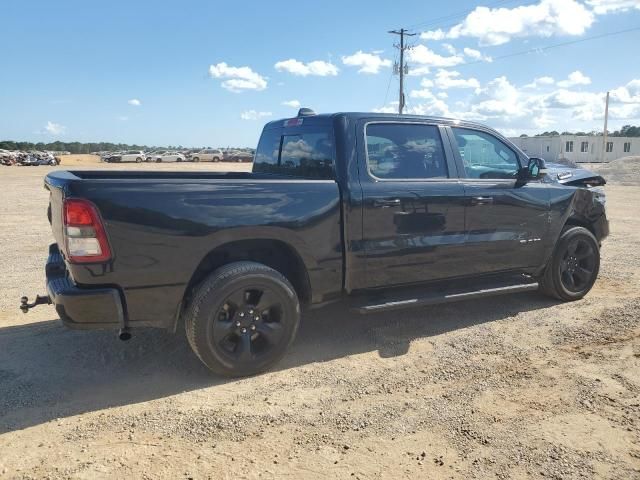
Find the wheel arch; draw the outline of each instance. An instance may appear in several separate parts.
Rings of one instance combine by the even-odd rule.
[[[196,268],[185,290],[183,301],[183,307],[189,303],[190,297],[195,287],[199,284],[211,273],[223,265],[238,261],[252,261],[266,265],[282,274],[291,282],[302,306],[311,304],[312,292],[307,266],[298,249],[289,243],[280,239],[270,238],[256,238],[254,239],[239,239],[226,242],[215,247],[204,256]]]
[[[564,225],[560,232],[562,232],[565,227],[577,226],[586,228],[588,230],[597,238],[596,232],[592,223],[585,218],[575,213],[570,216],[566,220]]]

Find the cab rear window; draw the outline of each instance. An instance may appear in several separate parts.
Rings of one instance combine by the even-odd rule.
[[[330,129],[312,129],[308,128],[300,129],[280,129],[276,128],[264,131],[259,142],[254,161],[253,171],[257,173],[265,173],[312,179],[334,179],[334,147]],[[293,130],[290,134],[287,130]]]

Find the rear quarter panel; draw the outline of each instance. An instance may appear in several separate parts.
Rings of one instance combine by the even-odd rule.
[[[109,265],[74,265],[69,268],[77,284],[84,285],[118,285],[126,296],[129,320],[133,323],[152,324],[172,322],[185,292],[186,287],[197,266],[210,251],[228,242],[247,239],[278,239],[294,247],[306,265],[313,294],[321,296],[342,288],[342,261],[339,188],[335,181],[291,180],[249,180],[173,179],[168,178],[151,180],[95,179],[68,182],[65,195],[86,198],[97,204],[103,219],[115,257]]]

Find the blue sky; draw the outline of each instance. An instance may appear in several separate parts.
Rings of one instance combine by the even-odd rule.
[[[405,26],[420,34],[410,40],[414,47],[408,54],[411,73],[406,82],[407,112],[477,119],[510,135],[548,130],[588,130],[602,128],[603,93],[612,90],[610,130],[629,123],[640,124],[640,30],[501,59],[505,55],[640,27],[640,0],[607,0],[467,1],[445,2],[409,1],[384,2],[327,0],[319,2],[112,1],[107,2],[3,0],[0,52],[3,68],[0,77],[0,139],[43,141],[108,141],[162,145],[217,146],[255,146],[264,121],[294,115],[296,102],[320,112],[394,110],[398,83],[389,66],[397,53],[388,30]]]

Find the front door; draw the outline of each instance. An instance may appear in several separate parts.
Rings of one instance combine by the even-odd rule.
[[[362,288],[382,287],[457,276],[466,268],[461,254],[465,238],[465,191],[458,178],[451,148],[441,127],[424,123],[396,122],[368,122],[360,127],[364,130],[364,148],[360,149],[360,180],[363,196],[363,247],[360,253],[365,256],[365,279],[359,283]]]
[[[526,158],[520,158],[516,151],[505,142],[490,132],[479,129],[451,127],[454,144],[454,152],[464,185],[466,200],[466,225],[465,256],[469,259],[470,275],[512,270],[525,271],[541,265],[545,254],[545,244],[549,223],[549,188],[539,180],[523,184],[515,179]]]

